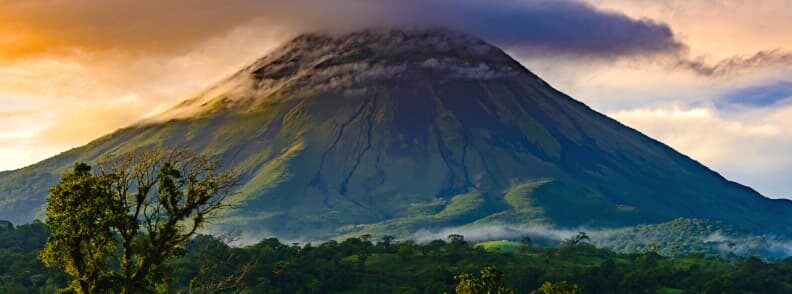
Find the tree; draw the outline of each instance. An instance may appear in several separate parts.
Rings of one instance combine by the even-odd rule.
[[[459,234],[451,234],[447,236],[447,239],[453,244],[458,244],[463,243],[465,242],[464,237],[463,235]]]
[[[386,249],[386,250],[390,248],[392,244],[395,239],[395,237],[390,235],[386,235],[381,237],[381,240],[378,245],[380,245]]]
[[[455,288],[456,293],[461,294],[477,294],[481,293],[498,294],[511,294],[515,293],[515,289],[506,288],[502,282],[503,273],[499,271],[494,266],[487,266],[480,271],[480,279],[471,274],[465,272],[454,277],[458,282]]]
[[[546,280],[538,290],[531,292],[537,294],[578,294],[582,293],[582,289],[576,284],[570,283],[565,282],[567,281],[562,281],[555,283],[550,282]]]
[[[0,220],[0,232],[14,229],[13,223],[12,223],[9,221],[4,220]]]
[[[187,293],[219,293],[240,292],[244,287],[244,282],[248,275],[256,265],[258,260],[239,248],[232,248],[227,244],[233,244],[239,240],[239,231],[233,231],[218,236],[206,235],[198,235],[192,238],[187,246],[188,254],[180,259],[190,262],[196,262],[200,264],[195,275],[187,283]],[[166,292],[177,292],[171,288]]]
[[[447,244],[445,241],[438,239],[437,240],[433,240],[428,243],[424,245],[421,245],[419,249],[420,249],[421,253],[425,256],[431,253],[436,255],[440,255],[443,251]]]
[[[458,282],[455,288],[455,292],[458,294],[473,294],[484,293],[484,286],[482,282],[473,275],[469,273],[462,273],[454,277]]]
[[[225,207],[224,200],[230,194],[236,178],[233,172],[221,172],[217,161],[182,149],[140,149],[118,157],[107,156],[100,161],[97,172],[93,174],[88,164],[78,163],[51,191],[48,201],[46,222],[52,233],[40,255],[46,265],[63,267],[73,280],[69,288],[82,293],[106,292],[112,290],[122,293],[139,293],[163,282],[162,265],[165,261],[183,253],[185,244],[216,212]]]
[[[526,235],[520,241],[521,244],[525,246],[531,246],[533,242],[532,238],[530,236]]]
[[[520,244],[519,251],[523,253],[527,253],[532,247],[533,243],[533,240],[527,235],[520,239]]]
[[[579,232],[576,236],[569,239],[568,239],[564,242],[567,247],[575,247],[579,245],[584,243],[586,241],[590,241],[590,239],[588,235],[584,232]]]
[[[492,266],[488,266],[481,270],[481,280],[483,283],[484,287],[487,291],[487,293],[512,294],[515,292],[513,289],[506,288],[502,283],[503,273]]]
[[[46,266],[61,266],[67,274],[73,277],[70,288],[82,293],[95,293],[102,289],[110,288],[116,277],[108,266],[116,241],[112,226],[119,221],[119,216],[114,213],[112,194],[108,178],[94,176],[91,172],[91,167],[83,163],[77,163],[71,172],[66,173],[59,184],[51,189],[46,210],[47,218],[46,223],[52,232],[40,254],[40,258]]]
[[[412,240],[408,240],[400,242],[395,244],[396,249],[396,253],[399,258],[403,261],[407,261],[411,257],[414,255],[417,249],[415,248],[423,248],[423,246],[418,245]]]

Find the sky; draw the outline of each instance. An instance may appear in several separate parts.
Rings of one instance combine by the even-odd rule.
[[[413,0],[391,1],[340,0],[227,0],[104,1],[100,0],[0,0],[0,170],[16,169],[41,160],[158,113],[195,94],[300,33],[318,31],[340,33],[371,27],[444,27],[473,34],[499,46],[553,86],[588,105],[693,157],[729,178],[754,188],[770,198],[792,198],[792,111],[792,0],[588,0],[566,1],[532,0]]]

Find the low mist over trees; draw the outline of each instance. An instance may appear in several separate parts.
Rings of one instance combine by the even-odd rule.
[[[157,274],[157,286],[143,292],[194,293],[332,293],[343,292],[366,293],[487,293],[477,292],[487,288],[493,293],[730,293],[790,293],[792,289],[792,259],[769,261],[751,257],[730,260],[701,254],[667,257],[651,252],[636,254],[619,254],[583,243],[576,246],[542,247],[511,241],[488,242],[487,247],[455,237],[422,244],[407,240],[395,241],[387,237],[351,238],[341,241],[328,241],[316,244],[285,244],[275,239],[268,239],[243,247],[233,247],[226,244],[233,236],[216,237],[204,235],[197,235],[185,243],[183,254],[168,259],[160,265]],[[50,293],[69,284],[71,277],[58,268],[46,268],[34,258],[44,244],[48,234],[47,226],[39,222],[0,230],[0,293]]]

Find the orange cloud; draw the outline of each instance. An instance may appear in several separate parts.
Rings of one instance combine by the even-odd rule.
[[[6,60],[24,57],[31,55],[75,49],[83,51],[118,50],[132,52],[182,54],[193,48],[196,44],[204,41],[213,36],[221,35],[258,16],[265,7],[254,0],[215,1],[211,0],[121,1],[83,0],[27,0],[25,1],[0,1],[0,56]]]
[[[288,35],[263,26],[248,24],[235,27],[224,33],[201,40],[178,52],[141,47],[132,51],[76,44],[57,48],[25,51],[18,49],[12,59],[0,60],[0,170],[18,168],[46,158],[64,150],[87,143],[91,140],[161,111],[209,86],[213,83],[266,53]],[[0,51],[13,52],[0,45]],[[142,50],[151,51],[144,55]]]

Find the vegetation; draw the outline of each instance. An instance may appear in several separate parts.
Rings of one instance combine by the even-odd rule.
[[[409,240],[395,241],[386,236],[376,240],[369,236],[312,244],[286,244],[270,238],[245,247],[233,247],[226,244],[235,240],[232,236],[217,237],[198,235],[186,243],[184,254],[173,258],[162,264],[156,287],[148,290],[175,293],[356,293],[477,293],[481,289],[499,289],[491,293],[625,293],[787,293],[792,292],[792,259],[769,261],[753,257],[729,259],[701,254],[667,257],[651,252],[636,254],[623,254],[596,248],[585,241],[573,246],[541,247],[525,244],[518,250],[506,253],[495,246],[488,249],[466,241],[460,236],[420,244]],[[68,284],[69,278],[62,270],[46,268],[35,259],[36,255],[44,246],[49,231],[44,223],[36,223],[0,229],[0,293],[49,293]]]
[[[72,172],[66,173],[60,183],[52,188],[46,212],[46,224],[51,232],[39,256],[46,266],[62,268],[72,279],[68,289],[81,293],[102,293],[110,291],[120,293],[137,293],[163,283],[162,263],[182,253],[187,242],[212,214],[224,206],[222,201],[229,192],[234,180],[233,174],[217,172],[216,161],[180,149],[165,151],[157,149],[135,151],[123,156],[103,160],[96,174],[91,172],[91,167],[82,163],[76,164]]]
[[[0,293],[52,293],[66,284],[69,278],[62,270],[46,268],[38,259],[37,255],[44,245],[49,235],[49,229],[42,223],[37,221],[32,223],[15,227],[5,221],[0,221],[6,225],[0,225]]]
[[[679,219],[665,224],[591,233],[580,232],[551,247],[546,239],[521,236],[510,240],[470,243],[460,234],[449,234],[446,239],[420,243],[409,240],[396,241],[393,235],[374,240],[370,234],[317,244],[285,244],[273,238],[242,247],[228,246],[239,242],[233,233],[219,237],[196,234],[208,218],[221,208],[234,183],[233,173],[219,172],[216,161],[179,149],[172,150],[148,149],[102,159],[94,172],[87,164],[78,163],[51,190],[46,211],[46,223],[37,222],[17,227],[6,221],[0,221],[0,293],[48,293],[56,291],[83,293],[323,293],[338,292],[369,293],[535,293],[539,294],[729,292],[782,293],[792,291],[792,259],[768,261],[753,257],[738,257],[732,252],[726,255],[684,254],[700,248],[709,253],[718,253],[712,248],[726,244],[731,250],[748,246],[734,241],[707,241],[711,247],[701,247],[684,239],[668,239],[672,235],[703,239],[714,234],[731,234],[728,228],[702,220]],[[471,194],[464,197],[459,196],[439,214],[454,215],[467,210],[470,202],[458,199],[479,199],[481,195]],[[616,252],[598,248],[593,244],[610,244],[639,249],[639,253]],[[679,244],[673,254],[659,255],[657,246],[651,244]]]
[[[668,222],[658,224],[642,225],[592,233],[593,242],[598,246],[608,248],[621,253],[630,253],[652,251],[656,251],[660,254],[670,256],[695,252],[732,257],[736,255],[759,256],[769,258],[782,258],[792,255],[792,241],[768,235],[751,235],[738,231],[733,227],[720,222],[698,219],[679,218]]]

